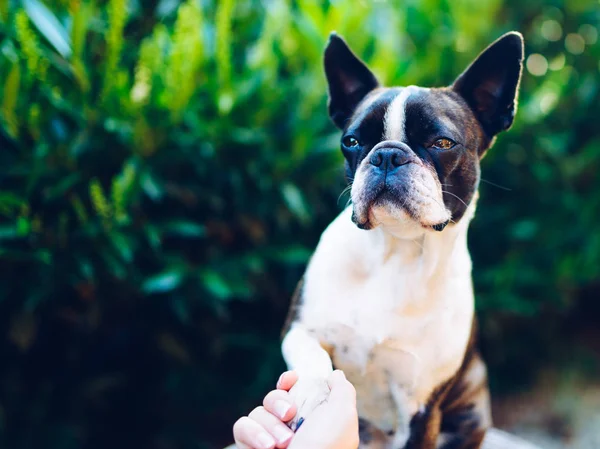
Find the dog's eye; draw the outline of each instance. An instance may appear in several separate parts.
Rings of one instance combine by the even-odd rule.
[[[359,143],[356,138],[355,138],[351,136],[345,136],[342,141],[343,145],[348,148],[351,148],[359,146]]]
[[[447,138],[440,138],[435,141],[432,146],[433,147],[438,148],[436,149],[448,150],[452,148],[456,145],[453,141]]]

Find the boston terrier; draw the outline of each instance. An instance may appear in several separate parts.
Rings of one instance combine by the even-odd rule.
[[[336,33],[331,34],[325,51],[324,64],[329,90],[329,115],[342,132],[341,143],[347,177],[351,185],[351,204],[326,229],[295,293],[283,334],[282,353],[289,368],[298,371],[299,379],[291,392],[299,411],[290,426],[294,429],[329,395],[326,379],[334,368],[341,369],[356,388],[361,448],[420,449],[479,448],[491,421],[486,368],[476,348],[476,330],[470,256],[467,247],[467,228],[475,212],[481,160],[498,133],[511,127],[515,115],[523,58],[523,38],[518,32],[508,33],[490,45],[448,88],[382,87],[375,76]]]

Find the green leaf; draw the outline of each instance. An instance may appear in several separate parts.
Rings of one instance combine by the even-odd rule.
[[[232,296],[232,291],[228,285],[226,281],[221,275],[216,272],[212,270],[206,270],[201,276],[202,281],[205,288],[211,293],[215,296],[220,299],[226,299]]]
[[[0,226],[0,240],[8,239],[6,240],[15,239],[18,235],[16,227],[13,225],[8,225],[4,226]]]
[[[7,216],[13,216],[20,208],[26,204],[25,200],[14,194],[10,192],[6,191],[0,191],[0,214]]]
[[[515,223],[511,228],[511,232],[514,237],[519,240],[529,240],[533,239],[536,235],[538,230],[538,225],[535,221],[531,220],[522,220]]]
[[[146,237],[147,241],[151,248],[155,251],[159,251],[161,246],[161,236],[156,226],[152,225],[146,225],[144,228],[144,233]]]
[[[114,248],[120,256],[125,262],[129,263],[133,262],[134,254],[132,243],[132,239],[125,235],[121,233],[117,232],[111,232],[110,236]]]
[[[127,270],[129,267],[124,264],[119,258],[115,257],[114,253],[111,248],[103,248],[103,251],[101,251],[101,256],[104,260],[105,266],[114,277],[120,280],[124,280],[127,276]]]
[[[81,179],[81,173],[72,173],[59,181],[57,184],[52,187],[48,188],[45,193],[45,197],[49,200],[53,200],[64,195],[67,191],[74,187]]]
[[[180,237],[185,237],[196,238],[205,236],[206,230],[204,226],[200,224],[194,222],[182,220],[178,220],[176,221],[171,221],[165,225],[164,230],[166,233],[173,234]]]
[[[31,226],[29,220],[25,217],[19,217],[17,220],[16,230],[18,235],[21,236],[25,236],[29,234]]]
[[[175,12],[180,3],[180,0],[160,0],[156,8],[156,15],[159,19],[163,20],[164,19]]]
[[[73,19],[71,31],[73,51],[74,58],[79,59],[81,58],[84,48],[88,20],[93,7],[92,2],[79,2]]]
[[[141,185],[143,190],[149,198],[155,201],[159,201],[165,193],[162,188],[157,182],[151,174],[146,172],[141,177]]]
[[[217,3],[217,9],[215,15],[215,33],[216,49],[217,75],[221,89],[219,97],[219,108],[222,113],[228,113],[233,103],[233,98],[229,98],[226,102],[226,108],[224,111],[224,95],[230,96],[231,67],[232,37],[232,24],[233,14],[236,3],[232,0],[222,0]]]
[[[66,30],[51,11],[41,2],[37,0],[23,0],[24,7],[30,19],[39,31],[64,58],[68,58],[72,52],[71,47],[70,38]]]
[[[121,174],[113,178],[111,194],[112,203],[116,218],[119,222],[124,223],[128,221],[128,207],[131,201],[132,192],[134,188],[137,177],[137,165],[136,161],[129,161],[124,164]]]
[[[269,249],[266,253],[266,256],[275,261],[290,264],[302,264],[307,262],[311,256],[313,252],[311,249],[302,246],[294,245],[290,245],[285,247]]]
[[[310,217],[307,206],[302,193],[295,185],[287,183],[282,186],[281,191],[284,200],[289,210],[295,215],[303,222],[306,223],[309,221]]]
[[[169,270],[149,278],[142,284],[142,292],[149,294],[163,293],[171,291],[177,288],[182,282],[184,277],[182,272],[178,270]]]
[[[93,265],[88,258],[84,257],[76,257],[76,264],[79,270],[79,275],[84,279],[89,281],[93,281],[95,277],[95,271]]]
[[[7,0],[0,0],[0,23],[6,22],[8,18],[9,14],[8,9],[9,11],[9,1]],[[1,413],[0,416],[1,418]]]
[[[20,67],[18,61],[12,65],[12,68],[4,83],[2,109],[1,110],[8,134],[12,137],[16,137],[18,132],[18,124],[16,109],[20,91]]]
[[[4,258],[5,259],[15,261],[28,261],[26,262],[34,261],[43,263],[47,265],[51,263],[52,259],[52,255],[49,251],[45,250],[33,251],[18,251],[0,248],[0,259]]]

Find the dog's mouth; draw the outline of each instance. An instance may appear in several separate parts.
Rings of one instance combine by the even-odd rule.
[[[380,225],[397,227],[400,225],[417,224],[422,228],[442,232],[450,221],[450,214],[443,205],[443,198],[435,199],[429,192],[424,192],[428,189],[415,187],[418,182],[388,184],[380,181],[370,185],[367,192],[360,196],[360,200],[353,203],[352,221],[361,229],[368,230]]]

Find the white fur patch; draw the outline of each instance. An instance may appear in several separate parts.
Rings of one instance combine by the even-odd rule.
[[[295,322],[282,341],[282,352],[288,368],[296,371],[299,376],[298,380],[290,391],[290,395],[297,405],[297,413],[289,424],[291,428],[295,430],[300,418],[305,418],[319,405],[327,399],[330,391],[326,380],[333,371],[331,359],[327,353],[320,345],[319,341],[302,326]]]
[[[317,341],[302,327],[294,323],[286,335],[282,343],[282,354],[289,368],[297,371],[300,376],[313,377],[328,377],[333,371],[330,357]]]
[[[406,141],[405,128],[405,111],[407,101],[411,95],[422,89],[416,86],[408,86],[403,88],[398,96],[392,101],[387,110],[384,119],[384,135],[386,140],[393,140]]]
[[[335,367],[343,370],[357,390],[359,415],[385,432],[396,431],[396,442],[408,435],[408,420],[429,398],[434,389],[454,375],[461,365],[469,338],[474,309],[474,303],[471,279],[471,262],[467,247],[467,227],[475,207],[473,202],[460,222],[449,226],[442,232],[422,230],[411,239],[389,232],[389,227],[381,226],[369,231],[360,230],[351,221],[351,208],[347,208],[325,231],[306,271],[299,318],[284,341],[283,352],[289,367],[311,374],[324,372],[331,368],[315,345],[331,348]]]

